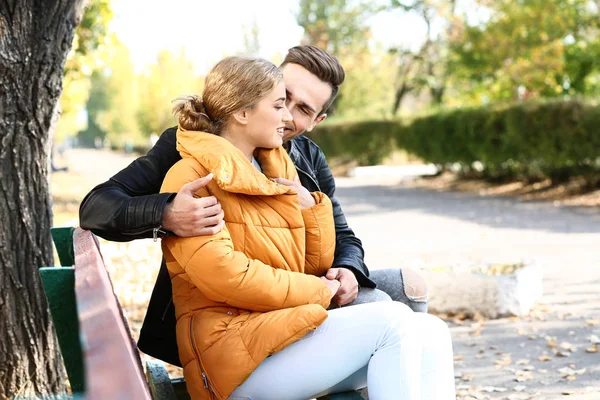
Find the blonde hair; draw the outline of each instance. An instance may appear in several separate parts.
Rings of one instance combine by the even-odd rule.
[[[232,114],[242,109],[251,109],[275,87],[283,78],[281,71],[272,63],[264,59],[236,56],[232,56],[222,60],[213,67],[205,78],[205,84],[202,96],[194,95],[180,97],[174,100],[173,114],[178,118],[179,125],[186,130],[204,131],[219,134],[227,124]]]

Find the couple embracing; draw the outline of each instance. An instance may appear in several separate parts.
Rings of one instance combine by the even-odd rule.
[[[152,236],[161,238],[164,258],[138,344],[143,352],[182,367],[192,399],[303,399],[367,387],[370,400],[455,399],[451,338],[446,323],[427,313],[427,295],[422,278],[415,271],[394,269],[367,271],[361,242],[348,226],[341,208],[334,196],[335,184],[322,151],[302,134],[322,122],[345,77],[336,58],[313,46],[292,47],[280,68],[263,59],[231,56],[217,63],[207,75],[203,94],[177,98],[174,109],[179,125],[166,131],[151,151],[105,183],[96,187],[83,201],[80,211],[81,225],[110,240],[127,240]]]

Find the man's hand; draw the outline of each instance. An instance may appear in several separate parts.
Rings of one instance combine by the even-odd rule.
[[[359,285],[355,276],[351,271],[345,268],[332,268],[327,271],[326,278],[329,279],[334,279],[340,282],[340,287],[332,300],[340,307],[350,303],[355,300],[358,294]]]
[[[279,184],[287,186],[293,188],[298,194],[298,198],[301,209],[307,209],[313,207],[316,203],[313,197],[307,189],[302,186],[298,180],[294,181],[289,180],[284,178],[275,178],[274,181]]]
[[[207,236],[213,235],[221,231],[224,225],[224,214],[220,204],[214,196],[195,198],[194,193],[208,184],[212,179],[214,175],[211,174],[186,184],[181,188],[173,200],[166,207],[163,216],[163,220],[162,227],[180,237]]]
[[[337,280],[333,279],[329,279],[325,277],[320,277],[320,278],[328,287],[331,291],[331,299],[335,296],[338,291],[340,287],[340,282]]]

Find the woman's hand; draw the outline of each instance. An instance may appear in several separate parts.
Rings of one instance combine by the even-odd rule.
[[[302,186],[298,180],[294,181],[289,180],[284,178],[276,178],[273,179],[276,183],[290,187],[294,189],[297,193],[300,206],[301,209],[307,209],[312,207],[316,205],[314,198],[308,190]]]
[[[333,298],[337,293],[341,285],[339,281],[335,279],[329,279],[325,277],[320,277],[320,278],[328,287],[331,291],[332,293],[331,298]]]

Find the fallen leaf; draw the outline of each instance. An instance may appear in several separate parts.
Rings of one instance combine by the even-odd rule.
[[[532,335],[528,336],[529,341],[530,340],[534,340],[538,339],[538,336],[536,335]]]
[[[454,357],[454,361],[464,360],[462,359],[465,358],[461,355],[455,355]]]
[[[552,359],[552,358],[546,355],[543,355],[538,357],[538,360],[544,362],[553,360]]]
[[[600,338],[596,335],[591,335],[589,338],[589,340],[592,344],[597,345],[595,344],[600,344]]]
[[[596,344],[595,346],[588,348],[587,348],[584,350],[588,353],[597,353],[598,351],[598,347]]]
[[[483,391],[490,393],[497,392],[504,392],[508,390],[507,388],[497,387],[489,386],[485,386],[484,388],[483,386]]]
[[[574,347],[573,344],[572,344],[568,342],[562,342],[559,347],[562,349],[566,350],[570,350]]]
[[[600,320],[598,319],[588,319],[590,320],[586,320],[586,325],[589,326],[596,326],[600,324]]]
[[[505,356],[504,358],[495,360],[494,363],[497,365],[510,365],[512,362],[512,360],[510,356]]]
[[[474,375],[472,374],[465,374],[467,375],[463,375],[459,378],[463,381],[471,381],[473,379]]]
[[[514,391],[519,392],[521,392],[527,389],[527,387],[523,385],[518,385],[514,387]]]
[[[484,354],[477,354],[476,357],[478,359],[482,359],[488,357]]]
[[[519,359],[516,363],[516,365],[526,365],[530,363],[530,361],[526,359]]]

